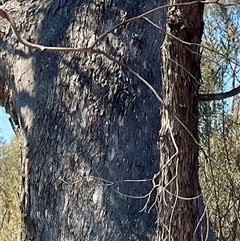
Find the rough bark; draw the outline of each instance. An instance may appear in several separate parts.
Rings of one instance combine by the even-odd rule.
[[[147,193],[151,188],[151,182],[120,182],[126,179],[142,179],[151,178],[158,168],[157,164],[159,157],[156,145],[158,137],[159,121],[159,103],[151,92],[135,77],[103,56],[74,53],[69,54],[40,52],[26,48],[15,39],[7,21],[0,20],[1,36],[0,40],[1,52],[1,61],[8,67],[0,75],[0,92],[1,102],[19,125],[22,155],[22,188],[20,193],[23,222],[22,240],[46,241],[67,240],[102,240],[106,241],[133,240],[151,240],[154,233],[156,216],[153,211],[139,213],[140,209],[144,206],[146,199],[132,199],[119,194],[115,190],[131,195],[140,196]],[[50,46],[60,46],[87,47],[90,41],[121,21],[162,4],[162,1],[116,1],[112,0],[98,1],[77,0],[71,1],[61,0],[38,0],[36,1],[8,1],[3,7],[16,21],[18,29],[27,40]],[[159,91],[160,75],[160,62],[159,49],[161,38],[160,32],[142,21],[127,25],[111,33],[96,46],[128,64],[147,80]],[[161,26],[164,22],[164,12],[151,14],[150,19]]]
[[[206,227],[202,226],[203,230],[196,232],[199,221],[201,217],[200,215],[203,211],[198,212],[198,206],[203,206],[203,201],[196,197],[200,194],[198,175],[198,95],[200,75],[200,63],[199,46],[193,44],[200,44],[203,31],[203,4],[192,4],[181,6],[173,6],[168,9],[166,29],[167,34],[162,47],[162,94],[165,105],[162,109],[160,137],[160,167],[158,197],[158,229],[157,240],[172,240],[176,241],[181,240],[187,241],[200,240],[205,240],[206,232]],[[170,4],[184,3],[190,1],[185,1],[173,0]],[[184,41],[193,45],[183,43]],[[179,121],[179,120],[185,125],[183,126]]]

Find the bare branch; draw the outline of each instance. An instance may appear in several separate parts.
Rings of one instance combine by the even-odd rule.
[[[122,26],[128,23],[142,19],[146,20],[150,24],[179,41],[189,46],[193,45],[197,45],[200,47],[205,47],[199,44],[186,42],[179,39],[169,33],[167,33],[162,29],[146,17],[148,15],[158,10],[172,6],[181,6],[199,3],[208,4],[212,4],[214,3],[223,6],[231,6],[237,4],[225,4],[221,3],[220,4],[218,0],[214,1],[196,1],[184,3],[167,5],[164,5],[153,9],[136,17],[126,20],[107,31],[98,38],[96,40],[90,47],[84,48],[59,47],[50,47],[42,45],[32,43],[22,38],[18,32],[15,23],[6,11],[0,8],[0,16],[6,19],[10,23],[12,28],[18,39],[21,43],[30,48],[34,48],[41,51],[54,52],[66,52],[64,53],[73,52],[86,52],[98,54],[103,55],[107,58],[116,63],[123,68],[127,69],[131,73],[139,79],[150,89],[160,102],[177,121],[179,122],[192,138],[194,141],[200,148],[204,154],[205,158],[207,156],[204,150],[199,143],[188,129],[180,119],[171,112],[167,106],[163,101],[163,100],[154,88],[149,84],[147,80],[146,80],[135,71],[126,64],[116,59],[105,52],[97,49],[92,48],[96,45],[97,41],[98,42],[105,36],[109,33]],[[200,98],[208,98],[204,95],[199,95]],[[200,99],[198,100],[204,100]]]
[[[19,42],[26,46],[30,48],[33,48],[41,51],[54,52],[91,52],[92,48],[80,48],[62,47],[52,47],[36,44],[32,43],[21,37],[18,31],[15,23],[8,13],[4,10],[0,8],[0,16],[5,19],[9,22]]]
[[[223,92],[214,94],[215,93],[209,94],[199,94],[198,100],[201,101],[208,101],[217,100],[221,100],[232,97],[240,93],[240,86],[238,86],[238,87],[231,90],[227,92]]]
[[[4,225],[4,221],[7,213],[7,209],[5,209],[4,214],[3,214],[0,226],[0,231],[1,231]]]

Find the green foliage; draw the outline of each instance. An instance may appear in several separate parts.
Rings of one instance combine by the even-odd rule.
[[[239,138],[240,132],[240,126],[239,113],[230,113],[232,114],[227,114],[223,117],[225,122],[222,131],[212,131],[211,135],[208,135],[209,142],[208,153],[208,157],[207,161],[202,155],[202,160],[200,168],[201,176],[201,182],[205,199],[209,199],[208,208],[213,226],[218,240],[239,240],[235,237],[239,237],[240,233],[240,225],[239,221],[240,209],[240,165],[240,142]]]
[[[8,241],[13,240],[15,241],[20,240],[20,215],[19,202],[17,192],[19,188],[20,182],[20,155],[17,138],[15,137],[8,146],[6,143],[1,143],[1,149],[2,155],[0,159],[0,241]]]
[[[222,241],[233,240],[240,240],[240,222],[239,218],[240,214],[240,141],[240,105],[239,96],[228,99],[230,100],[206,102],[200,103],[200,122],[199,120],[201,142],[204,148],[205,152],[200,154],[200,176],[203,194],[207,204],[209,216],[216,235],[216,240]],[[201,90],[203,93],[222,92],[237,87],[240,83],[239,75],[240,71],[239,65],[240,51],[240,4],[233,7],[210,6],[206,8],[205,19],[205,34],[202,44],[208,48],[203,48],[202,69],[202,85]]]

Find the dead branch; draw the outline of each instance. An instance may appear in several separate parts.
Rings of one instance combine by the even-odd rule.
[[[236,87],[238,88],[233,88],[232,90],[225,92],[218,93],[214,94],[215,93],[209,94],[199,94],[198,99],[200,101],[208,101],[217,100],[221,100],[232,97],[240,93],[240,86]]]

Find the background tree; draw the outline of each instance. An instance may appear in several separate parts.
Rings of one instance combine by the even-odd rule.
[[[0,241],[16,240],[16,241],[20,240],[20,232],[21,228],[20,223],[20,217],[19,200],[17,194],[19,188],[20,182],[20,161],[19,144],[17,138],[13,138],[10,144],[2,143],[0,147],[2,154],[0,158]]]
[[[230,99],[208,102],[202,102],[200,105],[201,114],[200,123],[200,128],[201,140],[207,151],[208,156],[207,161],[204,156],[201,156],[201,164],[200,169],[203,192],[208,204],[209,215],[216,235],[216,240],[238,240],[239,234],[239,218],[240,213],[239,208],[239,172],[238,163],[239,155],[238,151],[239,147],[239,97],[235,96]],[[240,6],[236,5],[232,7],[214,6],[206,7],[205,32],[203,42],[210,50],[204,48],[202,66],[202,75],[203,79],[202,92],[223,92],[239,86],[239,38],[240,24],[239,20],[240,12]]]
[[[172,1],[173,7],[168,8],[165,40],[162,48],[163,62],[162,73],[163,71],[163,79],[162,92],[164,105],[161,114],[160,149],[160,166],[158,195],[159,197],[158,206],[159,210],[158,219],[159,228],[158,233],[159,240],[200,240],[201,236],[195,239],[198,224],[201,217],[198,214],[198,197],[200,193],[198,179],[198,94],[200,75],[200,46],[203,29],[203,4],[182,4],[178,6],[174,6],[176,4],[185,3],[189,1]]]

